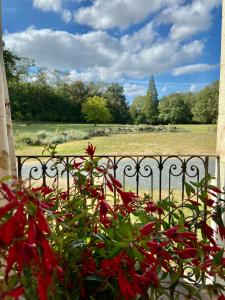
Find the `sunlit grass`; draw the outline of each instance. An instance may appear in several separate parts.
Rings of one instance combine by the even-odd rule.
[[[73,154],[74,155],[84,154],[84,149],[89,141],[97,147],[96,154],[109,155],[148,155],[152,154],[165,155],[173,154],[178,155],[203,154],[215,154],[216,148],[216,125],[176,125],[177,127],[181,127],[188,132],[162,132],[130,134],[122,134],[99,137],[94,137],[88,140],[75,141],[64,143],[57,146],[58,154],[65,155]],[[15,125],[14,128],[15,135],[21,132],[29,132],[32,134],[40,130],[52,131],[77,130],[87,131],[94,128],[94,126],[89,124],[54,124],[42,123],[28,125],[20,123]],[[16,150],[16,155],[41,155],[44,147],[38,146],[19,146]],[[117,126],[119,125],[98,125],[97,128],[110,126]]]

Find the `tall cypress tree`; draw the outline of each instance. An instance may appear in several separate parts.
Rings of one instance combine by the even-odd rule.
[[[158,114],[158,95],[157,90],[155,85],[154,76],[152,75],[150,79],[148,88],[147,93],[147,94],[145,97],[145,101],[144,112],[146,119],[147,123],[153,124],[157,122]]]

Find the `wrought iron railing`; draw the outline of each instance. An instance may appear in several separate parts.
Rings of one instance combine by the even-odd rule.
[[[219,156],[213,155],[205,155],[183,156],[172,155],[168,156],[147,155],[145,156],[98,156],[102,165],[106,163],[111,167],[111,171],[115,178],[121,181],[124,189],[134,191],[138,194],[147,193],[154,199],[160,200],[165,197],[171,195],[172,191],[178,192],[182,200],[185,198],[185,181],[199,181],[208,174],[215,176],[216,165],[219,166]],[[72,181],[72,177],[69,171],[62,173],[62,171],[66,165],[73,163],[74,160],[79,160],[80,156],[64,156],[58,157],[42,156],[17,156],[18,170],[18,178],[25,179],[31,184],[37,183],[44,186],[53,182],[58,187],[65,187],[68,191]],[[61,164],[54,164],[59,157],[62,162]]]

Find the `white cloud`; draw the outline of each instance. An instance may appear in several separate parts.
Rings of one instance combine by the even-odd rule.
[[[4,37],[7,46],[19,55],[35,59],[36,63],[47,67],[51,69],[72,70],[77,70],[71,76],[92,78],[96,80],[114,80],[126,76],[137,77],[150,76],[150,74],[159,74],[170,71],[180,65],[193,62],[202,54],[204,47],[203,42],[198,40],[188,43],[181,43],[168,40],[154,39],[155,35],[150,25],[146,25],[146,27],[133,35],[120,38],[115,38],[103,31],[94,31],[84,34],[73,34],[63,31],[54,31],[50,29],[37,29],[30,27],[25,31],[11,34],[7,33]],[[152,34],[152,38],[145,40],[142,30],[149,32],[149,38]],[[135,46],[137,40],[137,46]]]
[[[121,42],[122,46],[128,50],[132,49],[132,51],[136,51],[141,49],[142,48],[147,47],[152,44],[155,39],[158,35],[154,30],[153,25],[153,23],[149,22],[149,23],[136,32],[131,35],[125,35],[121,38]]]
[[[218,65],[216,64],[211,65],[207,64],[196,64],[192,65],[188,65],[176,68],[172,71],[172,74],[176,76],[187,74],[190,74],[204,72],[210,71],[215,69],[218,68]]]
[[[91,6],[86,7],[82,7],[74,13],[74,18],[75,22],[82,24],[88,25],[96,29],[107,29],[116,27],[125,28],[132,24],[137,23],[145,19],[151,14],[156,12],[165,7],[169,6],[173,6],[184,2],[184,0],[156,0],[152,1],[148,0],[112,0],[108,1],[104,0],[94,0]]]
[[[63,9],[63,5],[65,0],[33,0],[33,6],[38,9],[43,10],[41,11],[47,12],[52,11],[61,14],[61,16],[64,22],[67,23],[71,22],[73,17],[71,12],[67,9]]]
[[[65,9],[67,10],[63,10],[62,13],[62,18],[66,24],[67,23],[68,23],[72,21],[72,14],[69,10]]]
[[[146,93],[146,87],[143,87],[145,86],[134,84],[128,83],[124,85],[124,90],[125,94],[129,96],[134,96],[132,97],[136,96],[145,95]]]
[[[93,71],[94,70],[88,70],[81,72],[79,72],[75,70],[71,70],[68,75],[67,78],[68,80],[73,82],[74,81],[80,81],[78,80],[86,82],[94,81],[96,78],[96,77]]]
[[[170,36],[172,40],[183,40],[188,38],[200,32],[206,31],[211,27],[212,23],[212,15],[211,13],[213,9],[221,4],[221,0],[212,0],[208,1],[202,0],[194,0],[185,5],[177,6],[176,9],[170,7],[163,10],[160,14],[157,19],[159,23],[169,24],[171,25],[170,32]]]
[[[164,93],[167,91],[168,87],[166,86],[167,85],[163,86],[161,90],[163,94]]]
[[[59,12],[62,7],[62,0],[33,0],[33,6],[38,9],[40,9],[46,12],[49,11]]]
[[[189,91],[193,93],[197,91],[199,89],[196,84],[192,84],[189,89]]]
[[[54,31],[50,29],[44,29],[38,30],[32,27],[30,27],[25,31],[18,33],[8,34],[4,37],[8,47],[21,55],[28,57],[33,57],[36,61],[38,65],[43,65],[50,68],[62,69],[82,68],[94,67],[96,65],[100,65],[106,67],[110,66],[118,56],[120,51],[118,42],[113,39],[104,32],[91,32],[83,35],[73,34],[63,31]]]

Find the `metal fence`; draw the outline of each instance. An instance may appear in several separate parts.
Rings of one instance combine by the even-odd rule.
[[[169,195],[174,191],[179,194],[182,199],[184,199],[185,193],[185,182],[193,181],[197,182],[208,174],[215,176],[216,166],[219,166],[219,156],[213,155],[177,156],[178,155],[162,156],[153,156],[149,155],[143,156],[129,156],[95,156],[100,158],[99,165],[108,164],[112,173],[122,184],[124,189],[134,191],[138,194],[147,193],[154,199],[160,200]],[[48,185],[54,183],[58,188],[62,187],[68,190],[72,182],[72,177],[69,171],[62,173],[65,166],[79,160],[81,156],[59,156],[55,157],[45,156],[17,156],[18,172],[18,177],[24,180],[28,180],[29,184]],[[62,162],[61,164],[55,164],[56,160],[60,158]],[[219,173],[218,168],[216,173]]]

